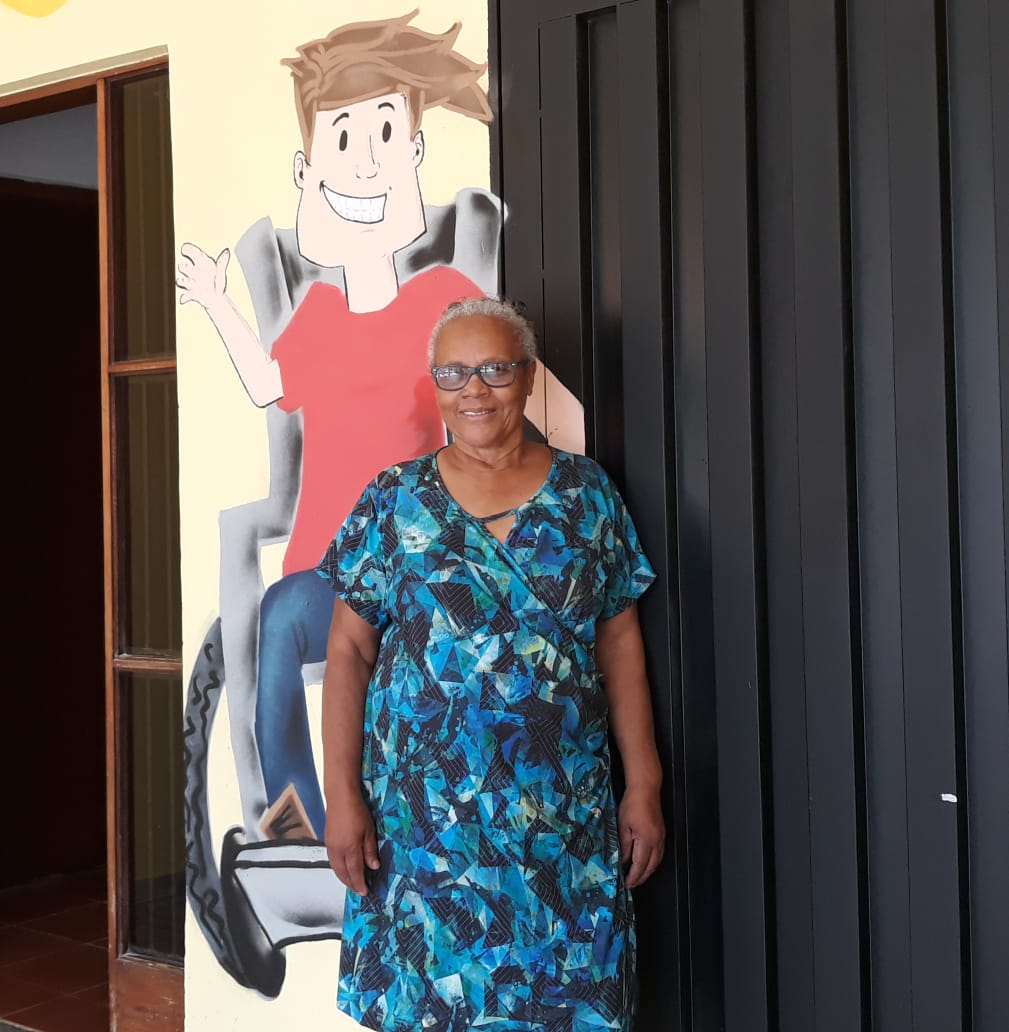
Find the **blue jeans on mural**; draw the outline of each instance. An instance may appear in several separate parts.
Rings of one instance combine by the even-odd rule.
[[[310,737],[305,688],[301,670],[303,664],[320,662],[325,659],[327,640],[335,599],[333,588],[312,569],[285,576],[267,589],[261,606],[258,660],[258,684],[255,729],[268,803],[272,805],[289,784],[293,784],[317,835],[321,838],[325,828],[325,807],[317,774]]]

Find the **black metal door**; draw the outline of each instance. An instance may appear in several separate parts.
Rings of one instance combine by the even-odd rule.
[[[1002,1032],[1009,1027],[1009,152],[1009,5],[997,0],[623,0],[509,0],[492,5],[499,118],[495,172],[506,207],[504,291],[527,304],[543,333],[546,362],[585,402],[590,448],[622,485],[661,580],[641,604],[663,757],[671,853],[655,882],[640,893],[643,1004],[638,1030],[698,1032]]]

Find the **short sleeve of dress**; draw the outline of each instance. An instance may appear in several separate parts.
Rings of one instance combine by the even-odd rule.
[[[599,619],[605,620],[618,615],[638,599],[656,578],[656,574],[642,550],[634,524],[621,497],[608,479],[603,478],[603,490],[607,493],[611,515],[610,532],[605,535],[603,562],[606,571],[605,594]]]
[[[355,612],[378,630],[383,630],[389,621],[386,605],[387,578],[379,510],[377,502],[375,485],[371,484],[366,489],[337,534],[315,571],[330,583],[336,594],[348,604]]]

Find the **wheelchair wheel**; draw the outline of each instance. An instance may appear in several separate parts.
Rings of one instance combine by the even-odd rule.
[[[219,870],[215,859],[209,821],[208,798],[208,755],[211,730],[224,686],[224,665],[221,642],[221,623],[219,617],[208,631],[201,646],[190,678],[184,715],[184,756],[186,767],[184,810],[186,845],[186,880],[189,903],[202,933],[219,963],[239,984],[254,989],[258,988],[246,973],[228,925]]]

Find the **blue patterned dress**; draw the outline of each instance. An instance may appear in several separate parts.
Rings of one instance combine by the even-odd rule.
[[[601,467],[588,458],[555,451],[547,480],[520,510],[504,545],[451,498],[439,479],[435,454],[387,469],[369,485],[318,567],[342,599],[383,634],[365,706],[363,788],[376,823],[381,869],[370,874],[368,896],[347,892],[338,1007],[367,1028],[386,1030],[566,1032],[630,1028],[635,946],[631,898],[623,884],[607,743],[607,704],[594,654],[596,623],[624,611],[655,579],[622,501]]]

